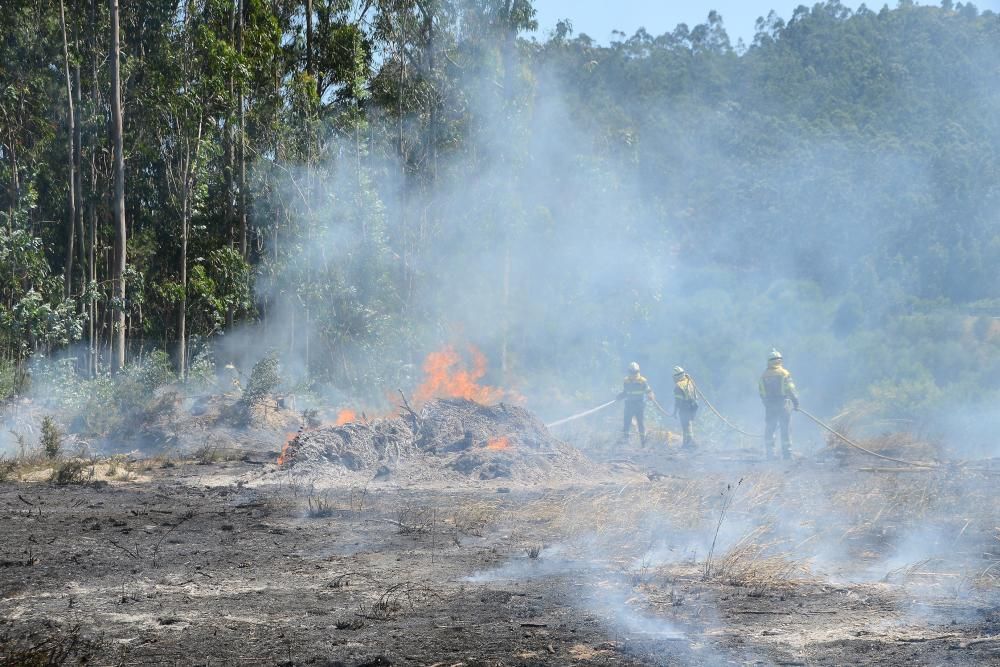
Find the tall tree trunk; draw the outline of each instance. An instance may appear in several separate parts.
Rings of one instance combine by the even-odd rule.
[[[427,149],[429,153],[431,165],[430,172],[430,179],[433,185],[437,178],[437,159],[438,125],[436,77],[434,17],[432,9],[428,7],[427,3],[419,3],[424,15],[425,28],[427,36],[425,55],[427,65],[426,72],[426,78],[432,88],[429,97],[429,119],[427,141]]]
[[[9,185],[9,200],[7,221],[9,233],[13,231],[13,222],[16,208],[18,204],[19,192],[18,176],[17,171],[16,148],[15,143],[16,139],[12,129],[8,128],[11,179]]]
[[[75,118],[74,147],[74,166],[75,184],[74,189],[76,197],[75,206],[75,221],[78,253],[77,258],[81,271],[81,293],[87,281],[86,241],[83,216],[84,210],[84,200],[82,165],[82,124],[81,119],[82,99],[80,66],[78,62],[74,69]],[[83,305],[81,301],[81,310]]]
[[[76,169],[77,164],[75,146],[76,137],[74,99],[70,64],[68,53],[68,41],[65,14],[64,1],[60,0],[60,18],[63,42],[64,66],[67,97],[68,155],[68,216],[66,258],[64,270],[64,297],[69,298],[72,294],[72,279],[75,250],[74,244],[77,218]]]
[[[99,188],[96,157],[97,153],[96,140],[89,150],[90,177],[89,182],[90,191],[87,200],[89,235],[87,266],[89,270],[88,277],[88,285],[96,285],[97,279],[96,247],[98,219],[95,198]],[[90,0],[90,19],[91,29],[90,33],[91,71],[91,109],[95,112],[100,106],[98,82],[99,78],[98,51],[98,0]],[[96,377],[99,369],[99,351],[98,306],[96,296],[92,295],[88,302],[89,373],[91,377]],[[92,140],[95,135],[88,133]]]
[[[113,324],[115,331],[113,370],[117,372],[125,367],[126,340],[125,289],[124,275],[126,263],[126,228],[124,190],[123,128],[120,68],[119,14],[118,0],[109,0],[111,19],[111,57],[112,137],[114,149],[114,193],[112,205],[115,223],[115,238],[113,280],[114,315]]]
[[[514,133],[513,121],[514,115],[516,77],[516,69],[518,64],[516,39],[517,29],[511,15],[511,3],[507,1],[505,9],[501,51],[504,74],[504,100],[505,112],[503,116],[507,135],[512,137]],[[507,224],[503,229],[503,243],[504,247],[503,268],[501,335],[501,379],[504,384],[508,383],[509,363],[510,311],[511,294],[510,287],[512,270],[511,253],[512,236],[511,225]],[[505,201],[516,202],[513,192],[514,164],[511,146],[508,144],[503,147],[504,168],[508,170],[510,177],[503,182],[503,196]]]
[[[241,255],[245,261],[248,257],[247,200],[246,171],[246,120],[243,81],[239,85],[238,99],[239,115],[239,151],[238,200],[239,230],[239,244]],[[242,59],[244,47],[245,0],[238,0],[237,39],[237,52]]]
[[[312,0],[306,0],[305,7],[306,29],[306,72],[311,75],[313,74],[313,5]]]
[[[182,382],[186,377],[187,365],[186,326],[186,310],[187,300],[186,296],[187,274],[188,231],[189,227],[188,214],[188,196],[186,183],[183,187],[184,193],[182,199],[182,224],[180,269],[181,297],[178,310],[178,375]]]

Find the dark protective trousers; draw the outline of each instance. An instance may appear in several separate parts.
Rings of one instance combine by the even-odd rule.
[[[790,427],[791,405],[789,401],[783,400],[779,402],[771,401],[765,402],[765,437],[764,435],[766,453],[771,454],[774,449],[776,431],[780,427],[782,446],[782,452],[789,453],[791,448]]]
[[[691,407],[682,407],[678,408],[678,416],[682,427],[683,439],[683,447],[689,447],[694,446],[693,427],[695,416],[697,412],[697,406]]]
[[[624,404],[624,412],[623,439],[627,439],[630,432],[633,418],[637,425],[641,442],[645,444],[644,407],[644,400],[634,401],[626,400]]]

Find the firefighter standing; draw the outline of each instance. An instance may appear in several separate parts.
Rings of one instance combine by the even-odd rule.
[[[774,458],[774,442],[776,429],[780,426],[782,443],[782,457],[788,460],[791,456],[791,441],[789,431],[791,411],[799,408],[799,398],[790,373],[783,365],[783,358],[779,351],[772,349],[766,370],[761,377],[759,383],[759,393],[765,409],[765,453],[768,459]]]
[[[624,399],[624,419],[622,440],[627,442],[631,428],[632,420],[636,422],[642,446],[646,445],[646,436],[644,422],[644,410],[646,398],[654,399],[654,395],[646,379],[641,375],[638,363],[633,362],[628,367],[629,373],[625,378],[623,384],[623,391],[616,397],[620,400]]]
[[[673,368],[674,390],[674,407],[673,416],[679,417],[682,426],[683,438],[682,448],[691,448],[695,446],[693,435],[693,422],[698,408],[697,391],[692,379],[679,365]]]

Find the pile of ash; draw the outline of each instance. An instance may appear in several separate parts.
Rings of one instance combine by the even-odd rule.
[[[376,477],[460,478],[480,480],[507,479],[524,482],[578,476],[586,471],[587,459],[577,450],[553,437],[539,419],[523,408],[503,403],[487,406],[463,399],[439,399],[427,403],[420,412],[304,431],[292,440],[283,454],[283,467],[314,469],[332,467]]]

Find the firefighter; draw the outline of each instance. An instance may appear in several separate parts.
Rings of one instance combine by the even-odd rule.
[[[623,391],[617,396],[618,400],[624,400],[624,419],[622,440],[627,443],[633,419],[636,422],[642,446],[645,447],[646,441],[646,435],[644,423],[644,413],[645,401],[647,397],[651,400],[655,398],[647,380],[641,375],[638,363],[632,361],[628,368],[628,374],[623,381]]]
[[[693,422],[698,409],[697,392],[693,381],[681,366],[675,366],[673,370],[674,388],[674,406],[673,417],[679,417],[682,426],[683,438],[682,448],[693,448],[695,444],[693,436]]]
[[[775,431],[780,427],[782,443],[782,458],[787,459],[791,458],[791,441],[789,431],[791,411],[799,407],[798,394],[790,373],[783,365],[783,359],[779,350],[773,349],[768,358],[767,368],[760,378],[759,385],[759,393],[765,409],[765,454],[768,459],[774,459],[774,447]]]

